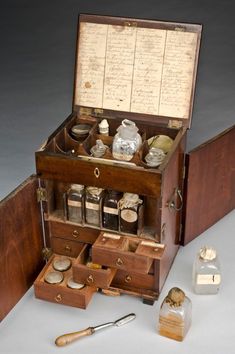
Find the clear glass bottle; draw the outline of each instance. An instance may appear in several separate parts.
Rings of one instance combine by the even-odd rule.
[[[148,153],[145,157],[145,160],[148,166],[151,167],[156,167],[160,165],[163,161],[166,155],[165,154],[162,149],[157,148],[153,147],[151,148],[150,148]]]
[[[118,231],[119,229],[119,216],[118,203],[122,196],[122,193],[117,191],[112,190],[108,190],[106,195],[104,199],[103,208],[103,227],[109,229]]]
[[[85,219],[87,224],[93,225],[99,227],[101,226],[101,207],[102,199],[104,195],[104,189],[90,186],[86,188],[85,207]]]
[[[117,133],[114,138],[112,146],[112,153],[114,158],[120,160],[130,161],[132,158],[134,154],[140,147],[142,143],[142,141],[141,137],[138,133],[138,129],[136,125],[133,121],[126,119],[124,119],[121,125],[117,128]]]
[[[218,293],[221,281],[221,274],[220,265],[217,254],[216,250],[212,247],[204,246],[200,250],[195,259],[193,267],[193,286],[195,293],[200,294],[216,294]]]
[[[160,335],[168,337],[175,340],[182,341],[189,329],[191,324],[192,314],[192,306],[191,301],[185,294],[181,289],[175,287],[171,289],[161,305],[159,315],[159,319],[158,330]]]
[[[119,201],[120,219],[120,231],[124,232],[125,233],[137,234],[138,226],[138,211],[139,207],[143,202],[139,197],[139,195],[137,194],[128,193],[124,193],[123,198]]]
[[[72,184],[70,188],[67,193],[67,212],[68,220],[72,222],[78,223],[82,223],[83,219],[84,199],[84,191],[85,193],[84,185],[76,184]]]

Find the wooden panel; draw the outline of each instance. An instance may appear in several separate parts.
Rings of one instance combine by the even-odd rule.
[[[41,218],[36,195],[37,180],[34,176],[28,179],[0,203],[0,259],[0,282],[1,286],[0,297],[0,320],[2,320],[6,315],[25,293],[32,284],[42,267],[43,263],[41,253],[43,246],[41,230]]]
[[[161,173],[158,171],[152,171],[138,167],[134,167],[130,168],[116,165],[112,166],[100,163],[96,163],[87,161],[82,161],[75,157],[57,156],[54,154],[47,154],[39,151],[36,155],[36,164],[37,172],[42,179],[53,179],[65,182],[76,183],[95,186],[107,189],[111,189],[143,195],[155,196],[156,197],[160,196],[161,184]],[[98,168],[99,176],[94,173]]]
[[[183,245],[186,244],[211,226],[235,207],[235,149],[234,145],[235,139],[235,125],[218,136],[202,145],[190,152],[187,158],[187,168],[184,218],[185,222]]]
[[[100,232],[100,230],[90,228],[86,227],[81,227],[74,225],[62,222],[59,222],[49,221],[51,235],[55,237],[60,237],[65,239],[74,240],[81,242],[90,243],[94,243],[98,236]]]
[[[155,282],[154,277],[153,275],[137,273],[132,271],[128,272],[122,270],[118,270],[111,284],[112,288],[113,287],[123,288],[121,287],[132,289],[130,288],[141,289],[149,289],[153,290]]]
[[[57,254],[65,255],[71,257],[77,257],[81,251],[84,245],[84,243],[73,241],[55,237],[52,237],[51,240],[51,246],[54,253],[59,253]]]

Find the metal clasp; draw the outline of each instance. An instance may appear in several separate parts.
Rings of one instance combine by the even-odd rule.
[[[183,199],[182,195],[181,190],[177,187],[175,190],[171,199],[167,204],[167,205],[170,210],[175,209],[173,210],[178,211],[182,210],[183,204]],[[176,200],[179,196],[180,201],[180,205],[178,208],[176,205]]]

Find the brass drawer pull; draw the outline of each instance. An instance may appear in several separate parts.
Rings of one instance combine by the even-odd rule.
[[[131,282],[132,278],[130,275],[127,275],[125,278],[125,282],[127,283]]]
[[[61,294],[57,294],[55,297],[55,301],[59,303],[60,302],[62,301],[62,297]]]
[[[89,283],[93,283],[94,281],[94,279],[92,275],[89,275],[87,278],[87,282]]]
[[[75,239],[76,238],[80,235],[79,234],[78,230],[74,230],[72,233],[72,235]]]
[[[116,265],[118,266],[122,266],[123,264],[123,260],[120,258],[119,257],[116,261]]]
[[[65,245],[64,249],[65,249],[66,252],[71,252],[72,250],[70,246],[69,245]]]
[[[96,178],[99,178],[100,174],[100,171],[98,167],[97,166],[94,170],[94,174]]]

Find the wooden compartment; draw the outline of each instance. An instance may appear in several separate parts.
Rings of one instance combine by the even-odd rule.
[[[84,309],[88,306],[93,294],[97,291],[96,287],[86,286],[81,289],[72,289],[67,286],[67,281],[72,275],[72,268],[62,273],[64,277],[63,281],[58,284],[50,284],[46,283],[44,279],[48,271],[54,270],[52,264],[54,260],[59,255],[53,255],[50,260],[47,264],[43,269],[37,278],[34,283],[35,296],[40,299],[71,306],[78,307]],[[70,258],[73,264],[75,259]]]
[[[113,269],[103,266],[99,269],[94,269],[88,266],[87,262],[89,258],[89,254],[90,246],[86,245],[83,248],[83,249],[79,255],[76,259],[73,266],[73,276],[75,281],[81,283],[94,286],[101,288],[108,288],[115,275],[117,269]],[[94,261],[93,258],[92,261]]]

